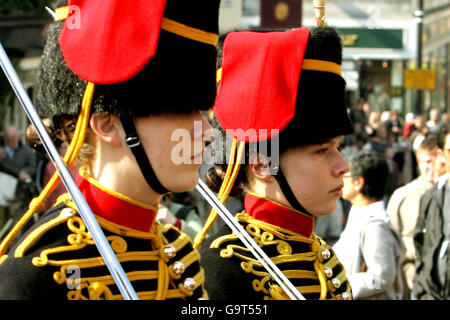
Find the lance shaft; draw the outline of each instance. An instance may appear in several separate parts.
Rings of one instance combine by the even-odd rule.
[[[138,297],[112,249],[95,217],[83,196],[77,186],[71,174],[53,143],[48,133],[24,88],[7,55],[1,43],[0,44],[0,60],[1,66],[31,123],[35,128],[53,164],[59,173],[61,179],[71,196],[76,206],[100,253],[116,284],[122,295],[125,300],[138,300]]]

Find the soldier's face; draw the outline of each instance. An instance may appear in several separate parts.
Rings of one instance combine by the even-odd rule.
[[[289,149],[280,155],[280,163],[287,180],[294,194],[305,209],[315,216],[330,215],[335,209],[338,198],[342,196],[343,180],[343,175],[349,171],[349,165],[339,152],[338,148],[341,141],[341,137],[337,137],[323,144],[313,145]]]
[[[205,134],[211,127],[204,117],[199,112],[195,112],[185,115],[168,114],[136,118],[136,127],[153,168],[161,183],[168,189],[175,192],[181,192],[194,188],[198,181],[198,170],[203,161],[203,154],[205,147]]]

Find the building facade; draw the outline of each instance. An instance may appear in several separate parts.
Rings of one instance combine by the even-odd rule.
[[[336,27],[342,38],[344,49],[343,72],[347,82],[347,87],[350,103],[355,103],[359,100],[367,100],[371,102],[374,110],[396,110],[404,114],[411,112],[427,113],[430,108],[438,108],[443,112],[448,112],[449,90],[450,81],[448,75],[449,67],[450,29],[450,0],[422,0],[423,17],[420,30],[416,11],[420,9],[420,0],[337,0],[327,2],[326,19],[329,25]],[[281,12],[286,12],[286,5],[290,8],[294,7],[286,0],[228,0],[228,5],[242,10],[240,24],[220,29],[224,32],[242,29],[256,29],[265,27],[263,17],[267,2],[276,3],[272,7],[274,17],[280,16],[280,8],[285,8]],[[418,56],[421,52],[422,68],[432,71],[430,80],[435,86],[422,88],[408,85],[414,78],[410,79],[410,74],[416,74],[407,71],[417,69]],[[296,0],[301,3],[302,12],[294,14],[299,17],[297,26],[316,26],[314,15],[313,1]],[[422,40],[421,48],[417,47],[420,38]],[[419,90],[423,99],[418,100]],[[284,7],[276,4],[285,3]],[[420,101],[419,109],[416,101]],[[223,16],[223,22],[228,19]]]

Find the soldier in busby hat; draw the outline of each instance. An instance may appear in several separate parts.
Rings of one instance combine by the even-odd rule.
[[[195,123],[201,123],[205,131],[209,124],[200,113],[213,107],[216,91],[216,62],[219,0],[186,2],[170,0],[144,1],[94,1],[68,0],[59,2],[55,12],[55,22],[50,25],[38,77],[36,99],[37,111],[45,118],[51,136],[58,145],[68,144],[64,159],[68,167],[76,165],[81,168],[75,180],[140,299],[195,299],[208,297],[204,287],[204,274],[199,263],[199,253],[194,249],[188,236],[172,226],[164,226],[155,220],[160,196],[171,191],[178,192],[192,189],[197,183],[199,162],[192,160],[199,154],[193,154],[182,161],[172,161],[172,150],[177,141],[171,141],[172,133],[179,128],[190,133],[190,147],[203,142],[202,132],[194,132]],[[58,182],[57,173],[31,205],[29,209],[0,246],[0,299],[123,299],[68,193],[61,195],[55,205],[14,246],[10,246],[15,236],[34,212],[38,211]],[[29,143],[37,149],[43,149],[30,130]]]
[[[345,82],[341,74],[342,50],[340,38],[334,29],[324,26],[310,30],[306,28],[267,32],[241,31],[228,33],[223,42],[221,66],[218,73],[220,80],[214,109],[215,117],[216,136],[213,145],[216,165],[209,170],[206,178],[210,187],[217,192],[220,200],[225,203],[227,196],[244,193],[244,211],[235,216],[242,226],[306,299],[351,299],[351,289],[345,275],[345,271],[331,247],[313,232],[314,217],[332,214],[342,193],[344,173],[349,172],[349,166],[338,150],[343,136],[352,132],[345,101]],[[202,265],[205,270],[206,288],[211,299],[234,299],[238,300],[289,299],[287,295],[227,225],[217,234],[206,236],[218,214],[212,211],[202,231],[196,237],[194,245],[200,248]]]

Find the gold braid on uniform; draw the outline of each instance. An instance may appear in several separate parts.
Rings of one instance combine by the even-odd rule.
[[[308,238],[290,231],[261,221],[250,217],[247,213],[243,212],[236,215],[236,219],[240,222],[249,234],[266,253],[271,253],[270,258],[277,266],[306,298],[347,300],[352,298],[350,285],[345,275],[345,270],[330,247],[321,238],[314,234]],[[252,284],[255,291],[265,293],[264,300],[285,300],[290,298],[283,291],[281,287],[272,280],[269,273],[264,269],[259,261],[255,259],[248,249],[242,245],[235,233],[216,238],[211,244],[211,248],[222,248],[219,255],[225,259],[236,258],[243,261],[239,264],[243,271],[254,276]]]
[[[190,238],[185,234],[178,232],[178,237],[169,243],[164,234],[170,230],[175,230],[171,225],[162,226],[159,222],[155,222],[151,232],[143,232],[123,227],[97,217],[100,225],[108,232],[106,237],[121,264],[131,263],[154,264],[156,269],[144,268],[125,272],[131,283],[135,282],[152,280],[156,282],[155,290],[147,291],[137,291],[138,298],[143,299],[159,300],[177,298],[182,298],[193,295],[193,291],[204,283],[204,273],[202,269],[192,277],[183,276],[184,271],[192,264],[199,261],[200,257],[198,251],[191,251],[179,258],[177,253],[187,246],[193,246]],[[56,205],[64,202],[67,206],[57,217],[43,224],[28,235],[15,250],[14,254],[16,258],[22,257],[38,238],[54,227],[65,223],[70,232],[67,238],[67,245],[43,250],[40,255],[32,259],[32,264],[37,267],[54,266],[58,270],[53,273],[53,279],[57,284],[68,286],[67,299],[72,300],[119,300],[123,299],[119,291],[113,292],[112,288],[116,283],[105,267],[103,274],[90,276],[96,268],[105,266],[103,259],[99,255],[94,242],[83,221],[77,214],[76,207],[68,193],[59,197]],[[130,250],[127,240],[134,241],[130,237],[148,240],[151,244],[149,251]],[[72,276],[74,270],[78,270],[81,277]],[[204,289],[203,298],[208,298]],[[176,255],[178,260],[172,259]],[[64,255],[65,259],[61,259]]]

